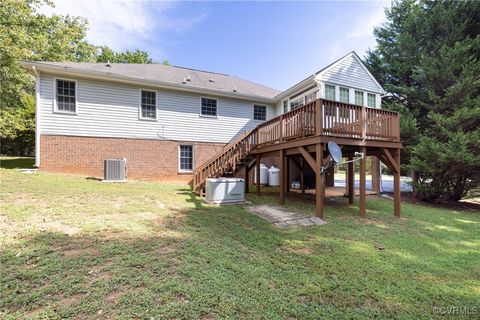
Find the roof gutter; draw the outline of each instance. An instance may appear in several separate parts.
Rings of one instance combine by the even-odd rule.
[[[68,67],[22,61],[19,62],[28,70],[32,70],[35,75],[34,67],[36,70],[54,73],[74,74],[90,78],[114,81],[131,84],[141,84],[181,91],[207,94],[207,93],[219,96],[266,103],[272,104],[274,102],[272,98],[239,93],[240,92],[230,93],[219,90],[204,88],[187,86],[180,84],[174,84],[162,81],[145,80],[133,77],[124,76],[113,73],[106,72],[92,71]]]

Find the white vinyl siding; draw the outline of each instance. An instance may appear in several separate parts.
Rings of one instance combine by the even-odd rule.
[[[358,105],[364,105],[364,92],[362,91],[355,90],[355,104]]]
[[[370,107],[376,107],[376,95],[374,94],[368,93],[367,96],[367,106]]]
[[[339,100],[340,102],[349,103],[349,90],[348,88],[340,87],[339,92]]]
[[[179,148],[179,172],[192,172],[193,170],[194,158],[194,154],[193,145],[180,145]]]
[[[353,54],[350,54],[343,59],[333,64],[318,75],[317,80],[329,83],[337,84],[351,88],[355,88],[374,93],[383,93],[382,89],[378,86],[359,61],[355,58]]]
[[[326,84],[325,87],[325,99],[330,100],[335,100],[335,86],[333,85]]]
[[[288,100],[284,100],[283,103],[283,113],[287,113],[289,111],[288,108]]]
[[[195,142],[227,143],[240,132],[253,130],[259,122],[253,120],[253,104],[260,104],[255,101],[248,101],[230,98],[218,98],[217,105],[217,118],[199,117],[201,95],[177,91],[157,89],[157,121],[138,121],[139,115],[139,92],[142,87],[119,84],[104,81],[84,80],[77,80],[77,108],[78,114],[73,117],[69,114],[57,113],[52,113],[52,104],[54,100],[54,76],[42,73],[40,79],[39,107],[41,122],[39,130],[44,134],[102,137],[118,137],[127,138],[160,139]],[[274,110],[272,105],[267,105],[267,120],[274,116]]]

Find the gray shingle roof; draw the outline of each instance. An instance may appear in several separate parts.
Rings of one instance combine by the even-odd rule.
[[[231,93],[238,92],[239,94],[255,96],[270,99],[278,95],[280,91],[246,80],[234,76],[174,66],[168,66],[160,64],[134,64],[112,63],[108,67],[106,63],[85,63],[63,62],[41,62],[41,64],[63,67],[72,71],[79,70],[107,73],[113,76],[115,75],[138,79],[145,81],[159,81],[176,85],[183,85],[187,88],[198,89],[207,89],[221,91]],[[190,80],[182,83],[189,78]]]

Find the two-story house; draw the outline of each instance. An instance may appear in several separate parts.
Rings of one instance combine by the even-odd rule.
[[[363,64],[355,52],[351,52],[283,92],[233,76],[185,68],[155,64],[124,64],[49,62],[21,62],[36,78],[36,164],[41,170],[73,173],[98,177],[103,177],[104,160],[112,158],[126,158],[128,179],[191,180],[193,170],[217,152],[240,133],[251,130],[266,120],[304,105],[319,98],[375,108],[380,108],[383,89]],[[341,109],[333,107],[328,110],[330,117],[343,117]]]

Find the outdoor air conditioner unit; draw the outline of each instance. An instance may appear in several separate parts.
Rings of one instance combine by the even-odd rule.
[[[106,159],[104,162],[104,180],[102,181],[109,182],[125,182],[126,180],[126,159]]]

